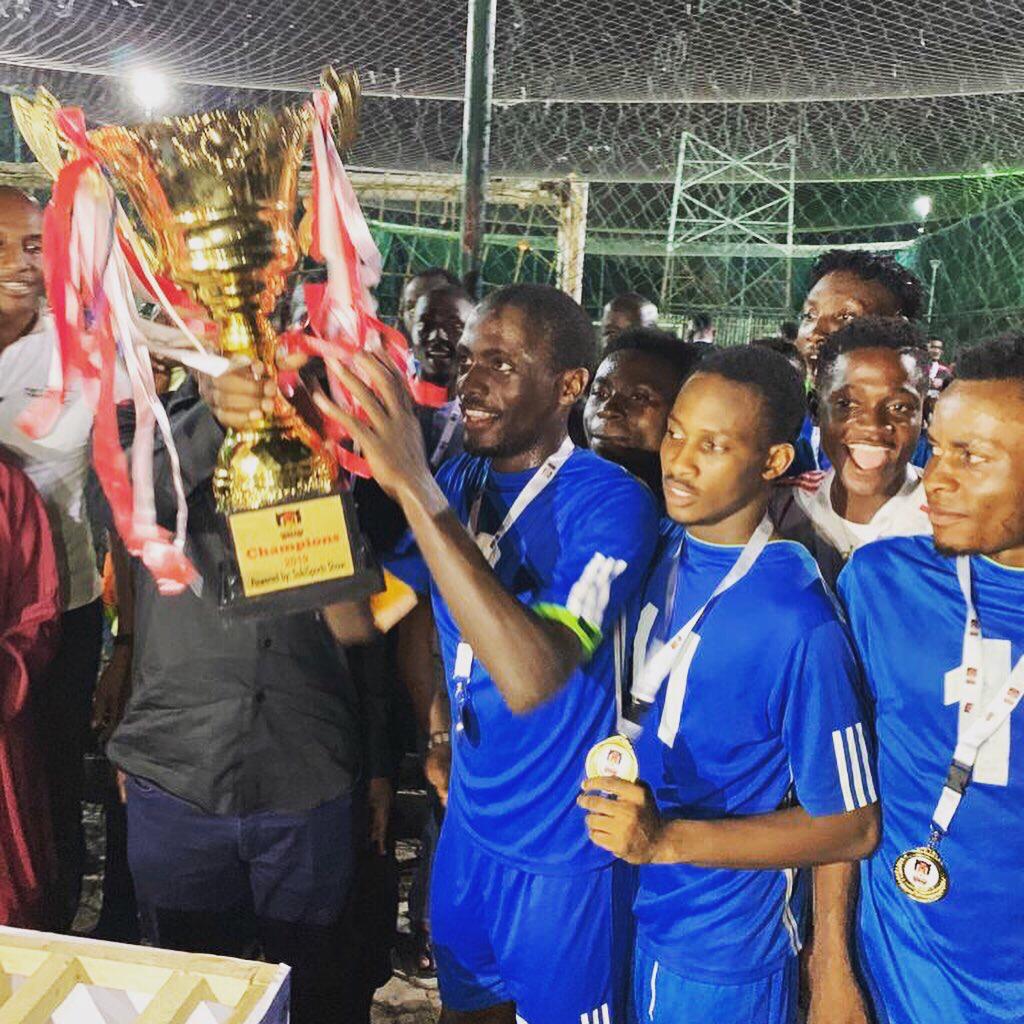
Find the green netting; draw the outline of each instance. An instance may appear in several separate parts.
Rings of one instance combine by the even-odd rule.
[[[771,330],[800,303],[807,266],[816,251],[839,244],[891,249],[930,284],[936,259],[933,326],[956,343],[1024,322],[1020,197],[1024,183],[1024,82],[1019,57],[1024,41],[1019,4],[914,0],[894,5],[841,0],[698,0],[658,5],[621,0],[498,0],[491,170],[507,179],[580,179],[589,185],[582,300],[594,316],[618,290],[639,290],[659,302],[666,322],[680,322],[699,309],[711,312],[729,339]],[[391,0],[285,0],[260,8],[243,0],[0,0],[0,91],[46,85],[65,101],[82,105],[93,120],[134,121],[144,115],[129,78],[140,67],[163,73],[170,88],[157,113],[295,101],[325,63],[352,64],[360,71],[366,92],[360,137],[347,160],[355,168],[421,175],[456,175],[460,166],[466,11],[464,4],[399,4]],[[426,265],[458,266],[458,190],[444,198],[377,197],[365,203],[386,256],[381,308],[393,313],[402,275]],[[559,235],[550,206],[539,199],[497,204],[489,211],[483,276],[488,286],[515,279],[557,281]],[[19,165],[30,158],[0,101],[0,160]],[[756,214],[781,188],[790,194],[766,216]],[[930,197],[933,211],[923,220],[913,209],[917,197]],[[695,140],[688,163],[678,161],[683,135]],[[669,252],[673,208],[681,221]],[[4,180],[22,180],[10,166],[0,169]],[[677,178],[689,189],[680,204]]]

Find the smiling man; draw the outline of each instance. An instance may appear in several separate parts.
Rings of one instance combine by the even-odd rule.
[[[832,587],[850,554],[862,545],[885,536],[929,534],[920,471],[910,464],[922,430],[922,414],[928,387],[929,358],[922,335],[906,320],[861,317],[828,337],[816,359],[822,446],[832,466],[815,488],[809,485],[780,487],[773,497],[771,513],[780,535],[804,544],[813,554],[827,583]]]
[[[102,634],[101,584],[85,498],[89,466],[92,417],[78,381],[69,381],[64,406],[50,434],[31,439],[18,426],[19,417],[46,388],[57,345],[52,319],[45,309],[42,244],[42,212],[35,200],[19,190],[0,184],[0,449],[28,475],[45,504],[57,551],[61,606],[61,641],[44,685],[39,686],[36,712],[45,759],[58,870],[53,929],[69,927],[77,908],[86,853],[81,818],[85,745],[89,729],[91,696],[98,672]]]
[[[881,1024],[938,1021],[954,1024],[1017,1024],[1024,1006],[1024,891],[1017,881],[1024,853],[1024,721],[1017,706],[1024,683],[1024,335],[979,345],[957,357],[958,378],[938,400],[930,431],[934,453],[924,476],[934,537],[884,539],[857,552],[839,579],[839,588],[876,702],[879,744],[878,783],[883,816],[882,845],[862,867],[858,943],[876,1015]]]
[[[740,347],[714,352],[684,384],[673,406],[661,452],[667,513],[659,551],[645,591],[633,648],[636,655],[633,693],[643,731],[637,746],[642,785],[609,778],[587,779],[581,799],[593,843],[641,867],[635,910],[638,936],[634,970],[634,1002],[638,1021],[732,1024],[792,1024],[796,1019],[796,958],[805,888],[794,869],[819,862],[858,858],[871,850],[878,836],[871,761],[853,649],[809,554],[798,544],[774,541],[766,510],[772,486],[789,464],[804,405],[801,378],[783,356],[763,348]]]
[[[609,854],[588,843],[583,814],[573,805],[588,751],[616,728],[614,645],[606,638],[625,603],[638,593],[657,535],[656,509],[645,488],[621,468],[573,446],[567,435],[568,413],[586,388],[594,355],[594,331],[584,311],[567,295],[544,285],[512,285],[490,294],[471,318],[459,347],[458,393],[465,421],[465,453],[444,463],[435,482],[412,421],[413,409],[398,374],[378,360],[364,356],[357,361],[376,391],[342,368],[343,379],[369,418],[364,424],[320,398],[321,407],[345,426],[359,444],[381,486],[399,502],[412,530],[405,549],[388,567],[407,584],[432,596],[452,707],[452,765],[446,817],[434,865],[431,926],[445,1021],[553,1024],[583,1020],[612,1024],[623,1020],[627,880]]]
[[[474,305],[469,295],[461,286],[447,284],[427,291],[417,301],[412,320],[412,350],[418,365],[420,379],[444,387],[448,392],[450,400],[437,409],[421,409],[419,414],[431,467],[437,469],[446,458],[462,451],[462,416],[454,391],[457,372],[457,350],[466,324],[473,312]]]
[[[649,327],[624,331],[607,345],[604,357],[596,372],[583,413],[584,427],[590,449],[600,456],[621,465],[647,484],[660,501],[662,497],[660,458],[659,454],[669,412],[681,385],[700,361],[701,349],[683,344],[673,335]]]

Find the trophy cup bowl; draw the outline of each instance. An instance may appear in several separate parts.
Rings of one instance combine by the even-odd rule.
[[[171,278],[208,310],[220,329],[221,354],[259,360],[274,374],[277,335],[268,319],[299,254],[293,226],[297,200],[298,174],[313,114],[306,108],[279,110],[217,111],[131,127],[112,126],[90,131],[90,142],[127,191],[153,239],[157,256]],[[273,413],[244,430],[228,430],[213,478],[218,512],[230,514],[330,492],[339,473],[335,461],[282,398]]]
[[[157,258],[170,277],[207,310],[219,327],[219,352],[261,361],[273,377],[278,337],[269,319],[299,253],[295,232],[298,177],[314,114],[309,106],[209,112],[134,126],[107,126],[88,132],[92,146],[129,195],[151,237]],[[329,599],[349,599],[379,590],[379,573],[372,569],[354,522],[352,498],[335,490],[339,469],[332,453],[280,395],[273,412],[242,430],[228,429],[213,476],[216,509],[227,518],[236,565],[221,582],[221,605],[245,615],[321,606]],[[287,600],[283,591],[301,592],[301,599]],[[355,111],[351,97],[342,110]]]

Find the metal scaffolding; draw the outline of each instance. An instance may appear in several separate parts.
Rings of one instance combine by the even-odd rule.
[[[661,288],[661,305],[664,312],[680,314],[697,310],[784,315],[792,306],[792,259],[794,255],[795,140],[790,136],[743,155],[727,153],[687,130],[680,137]]]

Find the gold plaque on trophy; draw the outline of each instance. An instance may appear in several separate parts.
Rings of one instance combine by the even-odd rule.
[[[250,597],[344,578],[351,575],[355,568],[347,532],[338,526],[345,522],[340,496],[332,495],[230,515],[229,520],[245,596]]]

